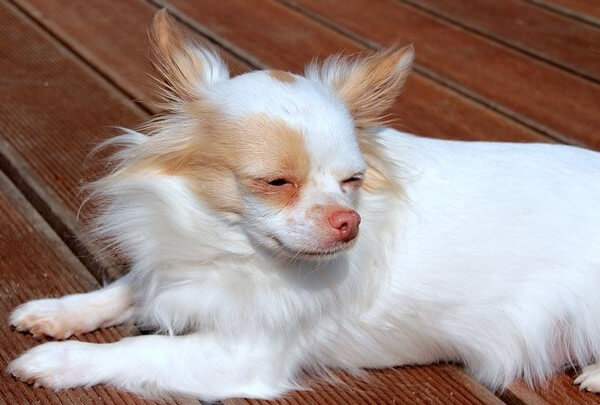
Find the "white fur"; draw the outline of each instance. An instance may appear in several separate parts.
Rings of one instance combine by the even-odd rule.
[[[132,337],[113,344],[48,343],[28,351],[8,366],[11,373],[55,389],[107,383],[145,394],[176,392],[211,400],[237,396],[271,398],[299,385],[296,379],[302,369],[384,367],[450,361],[462,362],[470,373],[491,389],[503,389],[517,377],[538,384],[570,361],[583,367],[599,360],[600,347],[600,153],[568,146],[432,140],[381,128],[376,133],[396,171],[388,174],[402,185],[402,193],[349,192],[338,185],[339,178],[364,169],[348,112],[317,75],[288,84],[278,83],[262,71],[231,79],[216,65],[209,75],[220,79],[209,88],[202,87],[203,96],[225,109],[232,120],[257,111],[282,120],[303,133],[311,159],[311,187],[295,211],[272,214],[249,197],[242,216],[218,215],[192,193],[182,178],[152,172],[101,181],[95,185],[104,203],[95,232],[108,238],[133,267],[118,285],[85,295],[30,303],[16,311],[10,320],[22,329],[32,329],[37,318],[74,313],[101,326],[132,318],[139,324],[156,328],[166,335]],[[357,209],[363,220],[355,246],[324,261],[295,260],[274,250],[260,238],[273,231],[295,248],[312,246],[314,224],[306,227],[298,220],[313,203],[330,201]],[[149,137],[132,132],[118,140],[125,146],[117,157],[120,161],[140,150]],[[584,387],[598,391],[600,379],[596,366],[581,377]]]

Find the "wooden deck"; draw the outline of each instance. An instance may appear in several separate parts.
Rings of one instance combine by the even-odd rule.
[[[269,66],[297,72],[312,58],[337,52],[371,49],[396,40],[415,44],[417,59],[415,70],[394,110],[397,128],[422,135],[453,139],[558,142],[600,149],[600,3],[596,0],[230,0],[169,0],[169,9],[188,30],[221,50],[235,73]],[[91,260],[86,247],[77,243],[76,211],[82,199],[77,190],[82,183],[101,174],[102,167],[83,163],[91,145],[116,133],[110,126],[134,126],[152,113],[148,53],[148,30],[152,17],[162,2],[150,0],[1,0],[0,5],[0,251],[0,369],[19,353],[38,343],[34,338],[9,330],[6,319],[12,308],[25,300],[95,289],[103,271]],[[337,403],[507,403],[519,404],[558,403],[600,403],[600,396],[583,393],[572,385],[573,372],[556,376],[545,389],[534,391],[518,383],[497,397],[453,365],[438,365],[371,372],[369,378],[361,380],[342,375],[345,385],[317,384],[314,391],[293,393],[278,402],[282,404]],[[130,394],[103,387],[55,392],[25,385],[2,373],[0,377],[0,404],[99,403],[129,404],[150,403]],[[117,327],[86,335],[80,339],[99,342],[111,341],[136,332],[133,327]],[[262,401],[228,400],[226,404],[256,403]]]

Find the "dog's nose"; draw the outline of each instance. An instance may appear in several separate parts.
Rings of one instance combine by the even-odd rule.
[[[342,211],[334,211],[329,215],[328,220],[331,225],[334,229],[334,233],[337,241],[346,242],[350,241],[356,237],[358,233],[359,225],[361,221],[360,215],[356,211],[350,210],[346,210]]]

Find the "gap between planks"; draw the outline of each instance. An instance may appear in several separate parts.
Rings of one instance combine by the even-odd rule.
[[[573,19],[582,23],[596,27],[600,27],[600,19],[594,17],[586,14],[582,12],[575,10],[556,4],[551,3],[546,0],[521,0],[539,7],[565,16]],[[589,0],[592,1],[598,1],[596,0]]]

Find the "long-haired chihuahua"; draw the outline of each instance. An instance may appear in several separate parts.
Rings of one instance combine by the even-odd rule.
[[[225,64],[215,52],[192,43],[179,32],[163,10],[154,21],[156,64],[161,76],[164,112],[137,131],[130,130],[106,143],[116,148],[113,171],[91,185],[97,209],[91,232],[114,255],[127,260],[131,267],[125,276],[98,291],[24,303],[9,318],[16,329],[59,339],[128,321],[157,330],[157,334],[129,337],[108,345],[73,341],[45,343],[28,351],[9,364],[9,373],[54,390],[105,383],[146,395],[176,393],[211,400],[233,397],[274,398],[300,385],[300,372],[426,364],[443,361],[461,362],[467,371],[489,388],[501,390],[518,377],[531,384],[541,383],[567,363],[585,367],[576,382],[595,392],[600,386],[600,329],[600,153],[564,145],[448,141],[424,138],[385,128],[386,114],[409,72],[414,53],[411,47],[392,47],[363,58],[331,57],[321,64],[309,64],[302,75],[275,70],[256,71],[231,78]]]

